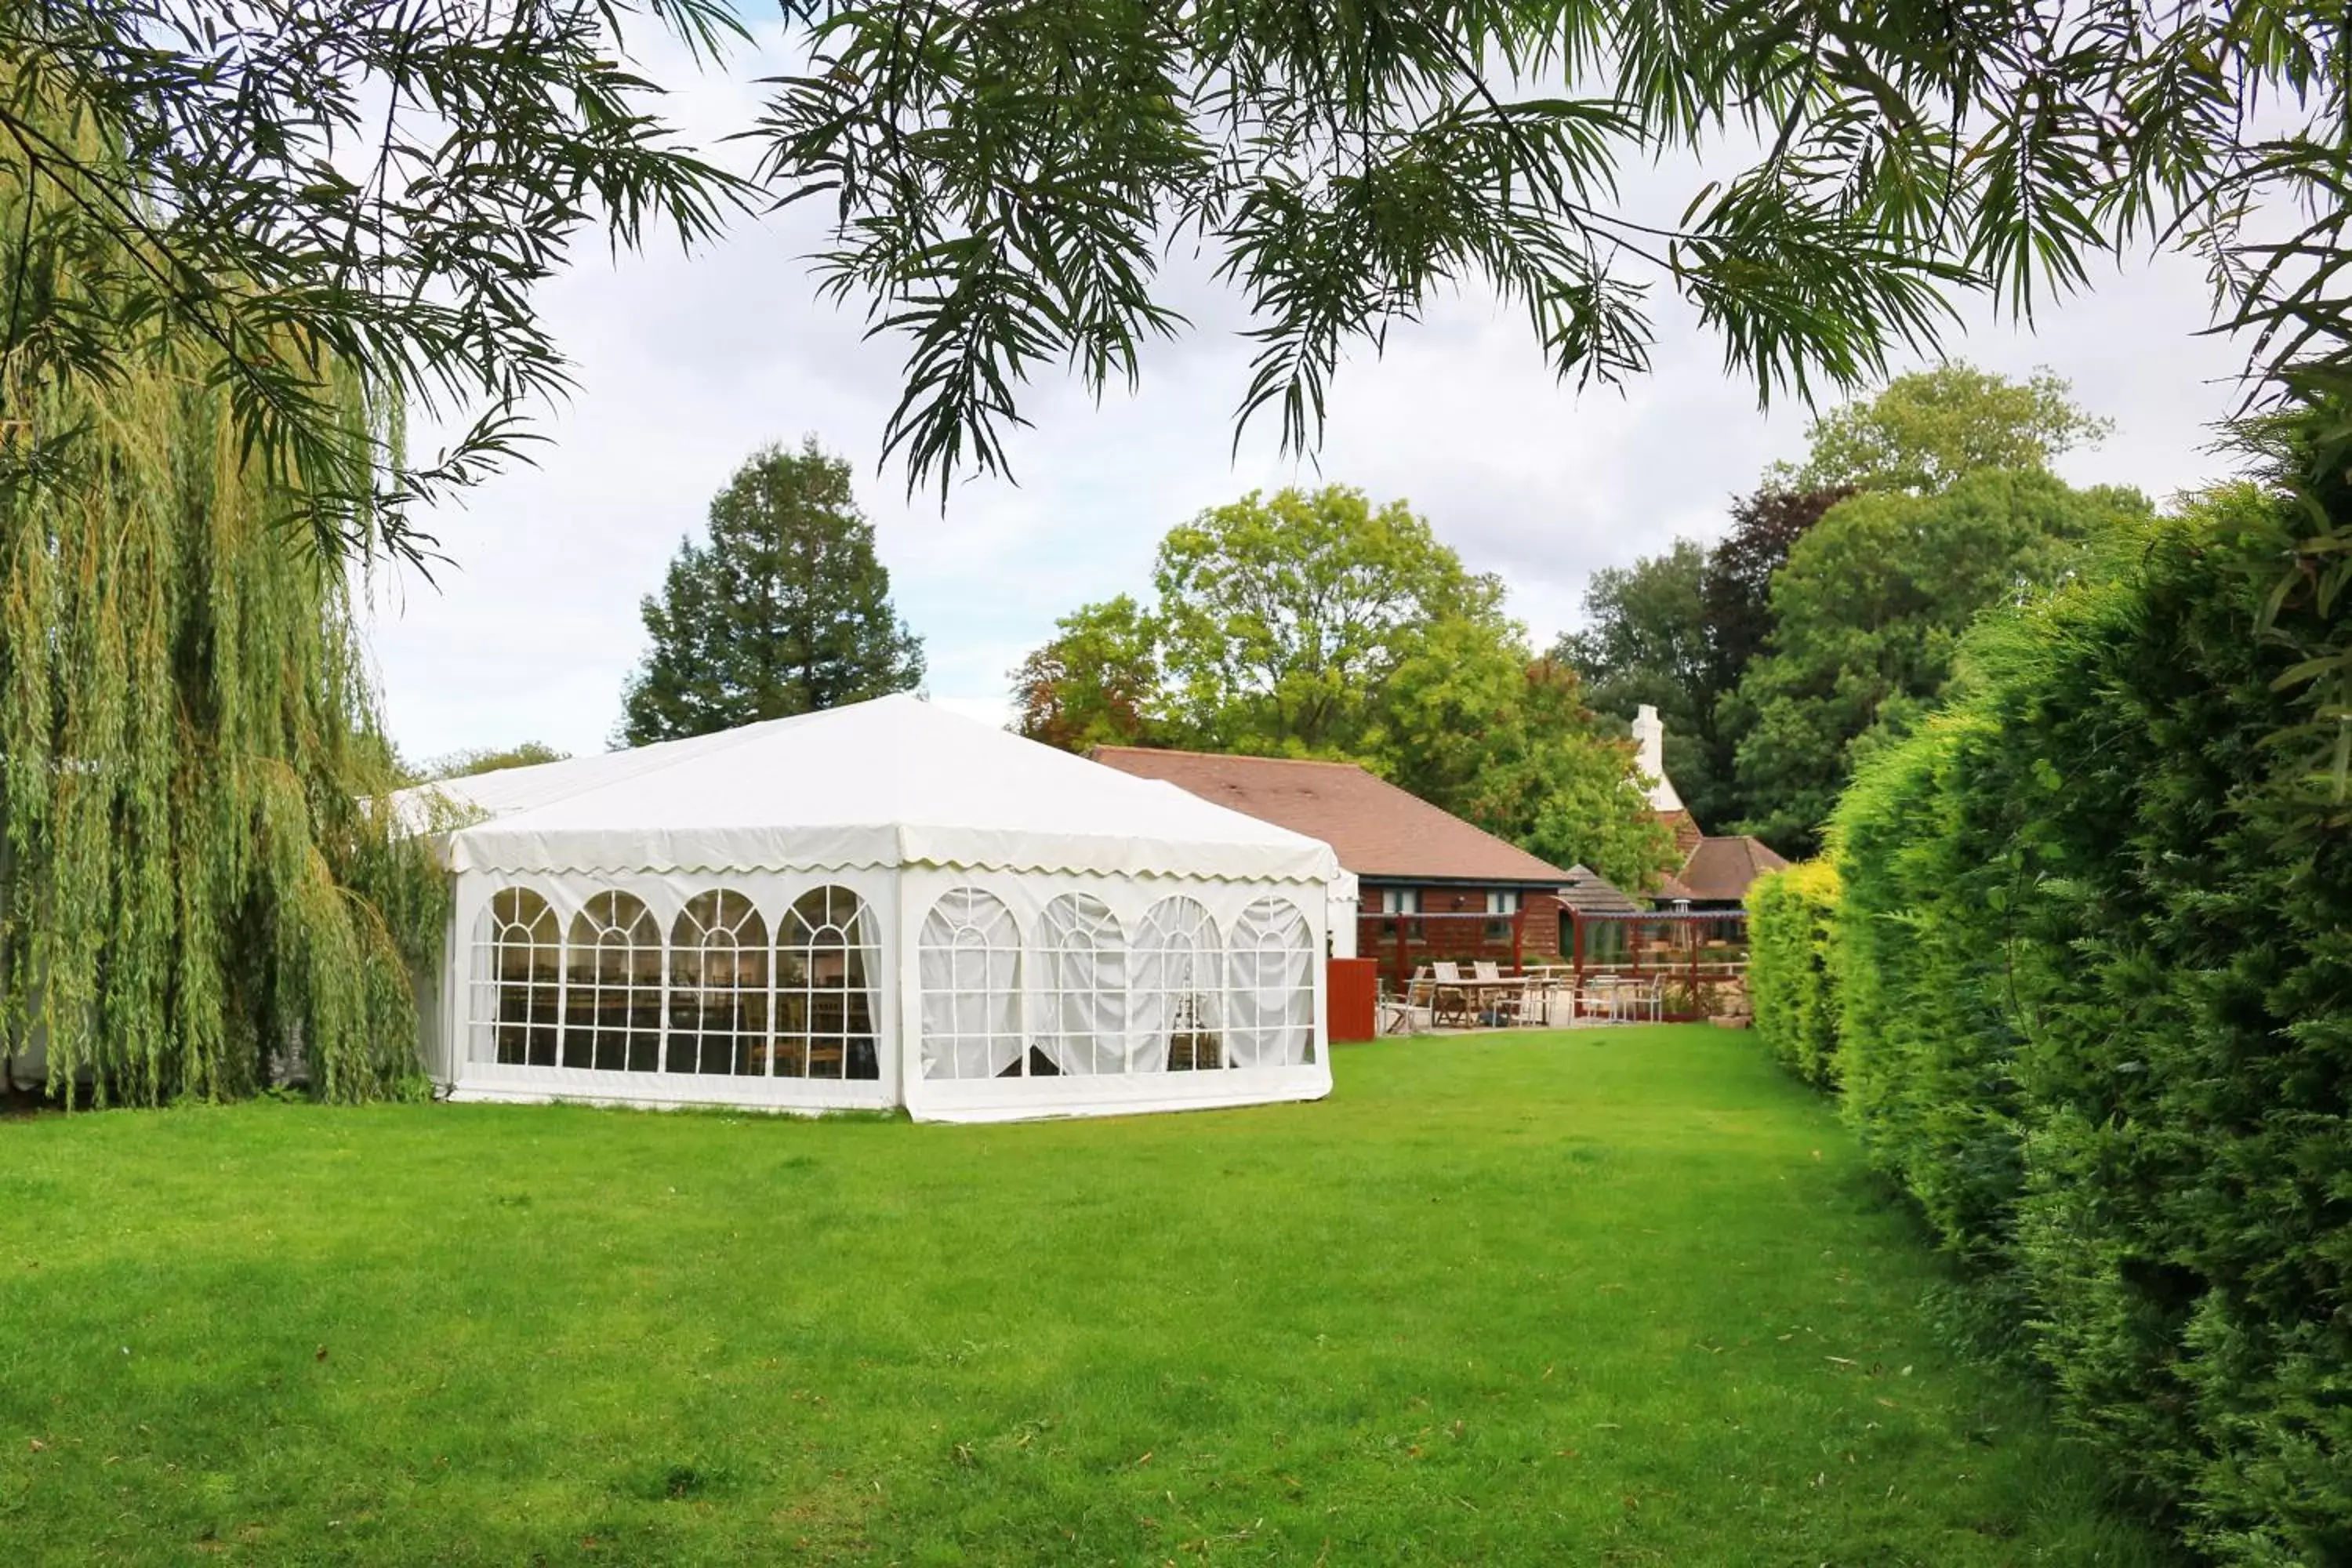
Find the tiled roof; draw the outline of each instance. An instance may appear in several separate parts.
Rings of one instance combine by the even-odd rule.
[[[1575,910],[1598,913],[1637,913],[1643,906],[1599,875],[1580,864],[1569,868],[1567,882],[1559,891],[1561,902]]]
[[[1571,875],[1350,763],[1106,746],[1091,753],[1097,762],[1133,775],[1164,780],[1206,800],[1325,841],[1332,847],[1343,867],[1361,877],[1387,879],[1438,879],[1564,887]]]
[[[1698,902],[1737,902],[1742,899],[1749,884],[1763,873],[1785,868],[1790,862],[1759,839],[1747,835],[1702,837],[1676,875],[1666,879],[1659,896],[1664,900],[1685,899]]]

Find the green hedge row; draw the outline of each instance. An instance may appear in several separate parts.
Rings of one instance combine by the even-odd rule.
[[[1902,1184],[2051,1372],[2064,1410],[2200,1550],[2231,1564],[2352,1563],[2352,835],[2315,814],[2307,763],[2263,740],[2305,717],[2275,685],[2295,657],[2251,630],[2291,551],[2282,504],[2250,487],[2216,496],[2120,543],[2108,569],[1975,637],[1959,699],[1927,729],[1867,765],[1840,805],[1831,835],[1843,892],[1836,918],[1837,1049],[1847,1109],[1874,1161]],[[1757,1018],[1769,1036],[1808,1028],[1822,1005],[1777,979],[1758,988]],[[2284,606],[2284,629],[2324,640],[2329,611],[2305,596]],[[1802,997],[1767,1025],[1771,995]]]
[[[1837,1078],[1838,999],[1831,966],[1832,941],[1839,897],[1838,873],[1827,860],[1814,860],[1766,875],[1751,884],[1745,900],[1749,917],[1749,954],[1747,979],[1756,1030],[1776,1060],[1819,1088],[1833,1087]]]

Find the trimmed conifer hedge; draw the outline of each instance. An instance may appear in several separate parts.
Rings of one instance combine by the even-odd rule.
[[[1830,952],[1840,889],[1834,866],[1820,858],[1764,875],[1750,885],[1745,901],[1749,917],[1749,955],[1747,979],[1757,1032],[1776,1060],[1807,1081],[1823,1089],[1835,1086],[1838,1005]]]
[[[2352,1563],[2352,839],[2317,810],[2307,761],[2264,740],[2309,718],[2278,685],[2305,646],[2342,639],[2316,594],[2287,599],[2275,641],[2252,631],[2294,548],[2283,502],[2246,486],[2135,531],[2104,571],[1975,636],[1961,697],[1928,727],[1868,765],[1841,805],[1832,834],[1843,889],[1836,940],[1847,1109],[1875,1162],[1903,1184],[2052,1373],[2063,1409],[2197,1547],[2231,1564]]]

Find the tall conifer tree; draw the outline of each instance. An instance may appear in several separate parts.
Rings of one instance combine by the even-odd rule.
[[[708,542],[683,542],[667,572],[663,592],[642,602],[652,649],[626,689],[621,740],[632,745],[691,736],[908,690],[919,684],[925,668],[921,644],[900,621],[890,604],[888,573],[875,554],[873,528],[855,506],[848,463],[824,454],[810,437],[796,454],[772,446],[755,454],[711,503]]]

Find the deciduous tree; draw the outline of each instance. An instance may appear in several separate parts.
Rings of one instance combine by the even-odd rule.
[[[661,89],[633,68],[633,47],[666,34],[706,59],[744,29],[724,0],[619,0],[520,5],[465,0],[415,5],[342,0],[257,5],[243,0],[0,0],[0,195],[13,214],[1,241],[0,487],[46,486],[90,427],[56,422],[43,387],[92,400],[128,376],[165,367],[218,395],[240,459],[279,488],[271,503],[312,530],[315,548],[344,556],[385,547],[416,561],[432,555],[415,515],[513,456],[527,437],[526,416],[568,389],[566,363],[536,310],[536,289],[564,264],[576,240],[628,248],[660,232],[699,240],[747,201],[751,188],[698,154],[656,111]],[[411,418],[421,414],[447,434],[446,446],[411,444]],[[83,308],[92,290],[110,301],[102,314]]]
[[[1727,819],[1728,757],[1719,756],[1716,735],[1717,668],[1706,592],[1711,552],[1697,541],[1681,539],[1662,554],[1639,559],[1628,567],[1605,567],[1593,574],[1583,598],[1585,626],[1559,638],[1551,656],[1578,672],[1583,682],[1584,700],[1621,731],[1642,705],[1656,706],[1666,729],[1664,763],[1686,805],[1703,825]]]
[[[510,747],[466,749],[426,761],[417,771],[419,782],[435,782],[568,760],[570,753],[542,742],[529,740]]]
[[[2044,369],[2021,383],[1957,363],[1897,377],[1874,397],[1848,403],[1814,421],[1808,431],[1810,456],[1801,467],[1778,466],[1769,482],[1793,492],[1841,488],[1930,494],[1979,469],[2045,470],[2056,457],[2113,433],[2112,422],[2091,415],[2074,401],[2071,384]]]
[[[284,526],[315,498],[242,442],[233,392],[211,382],[211,358],[169,339],[102,375],[36,375],[0,355],[15,437],[72,431],[71,441],[44,444],[39,483],[0,480],[0,1057],[43,1047],[50,1091],[105,1103],[236,1096],[296,1075],[327,1099],[360,1100],[420,1087],[411,967],[437,958],[447,906],[443,868],[383,798],[401,781],[380,723],[343,568],[311,533]],[[162,258],[89,234],[77,268],[43,276],[44,309],[95,322],[135,316],[144,294],[123,280]],[[52,234],[57,209],[103,197],[58,169],[30,188],[0,161],[0,235]],[[356,371],[324,352],[313,369],[347,419],[363,424],[368,405]],[[100,166],[110,153],[93,128],[59,114],[35,120],[39,135]],[[0,97],[16,67],[0,56]]]
[[[1747,827],[1791,854],[1808,853],[1856,761],[1885,736],[1901,734],[1938,699],[1949,680],[1959,639],[1980,612],[2048,588],[2084,559],[2084,546],[2123,519],[2147,515],[2148,503],[2134,491],[2109,489],[2074,490],[2045,473],[1986,470],[1965,477],[1937,497],[1867,492],[1838,504],[1797,542],[1772,586],[1773,631],[1767,654],[1748,667],[1735,695],[1742,736],[1736,763],[1752,809]]]
[[[1745,669],[1765,648],[1773,623],[1769,599],[1771,581],[1798,541],[1833,506],[1853,493],[1850,486],[1791,490],[1767,486],[1732,502],[1730,531],[1708,550],[1700,585],[1707,647],[1706,687],[1713,700],[1734,689]]]
[[[1383,725],[1374,741],[1372,760],[1381,771],[1412,792],[1562,868],[1581,864],[1624,889],[1647,889],[1680,861],[1670,833],[1651,818],[1644,790],[1635,777],[1633,746],[1587,706],[1576,670],[1554,658],[1532,658],[1515,626],[1499,636],[1473,623],[1457,622],[1437,629],[1390,679],[1382,695]]]
[[[1629,887],[1649,886],[1673,861],[1669,838],[1648,821],[1626,742],[1611,738],[1585,703],[1574,671],[1530,655],[1524,629],[1504,614],[1499,583],[1472,573],[1402,500],[1375,509],[1360,491],[1334,486],[1310,494],[1290,491],[1213,510],[1167,534],[1154,572],[1160,597],[1148,612],[1123,596],[1065,617],[1055,637],[1014,672],[1023,732],[1068,747],[1130,740],[1263,754],[1311,755],[1359,762],[1425,799],[1542,855],[1570,857]]]
[[[2078,288],[2115,253],[2147,245],[2192,249],[2211,267],[2221,321],[2242,330],[2259,375],[2352,366],[2352,273],[2339,266],[2352,182],[2352,47],[2334,5],[2302,0],[2178,6],[2094,0],[2058,12],[2026,0],[1988,0],[1967,10],[1814,0],[1759,7],[1686,0],[1561,0],[1483,9],[1415,2],[1381,7],[1376,24],[1303,5],[1181,10],[1045,0],[973,10],[941,0],[803,0],[812,59],[778,87],[761,127],[773,186],[825,204],[838,224],[823,273],[908,339],[908,389],[888,436],[922,473],[999,465],[1024,379],[1064,361],[1095,386],[1136,377],[1146,344],[1182,328],[1157,265],[1173,243],[1199,247],[1244,300],[1258,353],[1241,412],[1271,411],[1294,446],[1315,438],[1339,363],[1471,279],[1514,305],[1562,376],[1612,381],[1647,367],[1658,299],[1679,297],[1766,395],[1859,384],[1884,375],[1895,351],[1932,346],[1972,292],[2025,318]],[[1620,174],[1683,153],[1706,167],[1665,222],[1619,195]]]
[[[1296,754],[1345,753],[1360,746],[1374,719],[1372,701],[1388,675],[1414,653],[1430,627],[1454,619],[1501,621],[1499,582],[1470,572],[1402,500],[1374,508],[1360,490],[1336,485],[1307,492],[1287,489],[1268,498],[1256,492],[1171,530],[1160,544],[1154,569],[1155,614],[1163,632],[1162,663],[1177,717],[1189,735],[1223,747]]]
[[[1170,726],[1162,710],[1158,626],[1131,596],[1122,594],[1105,603],[1087,605],[1055,621],[1056,635],[1011,672],[1019,734],[1080,754],[1100,745],[1145,745],[1164,739]]]

